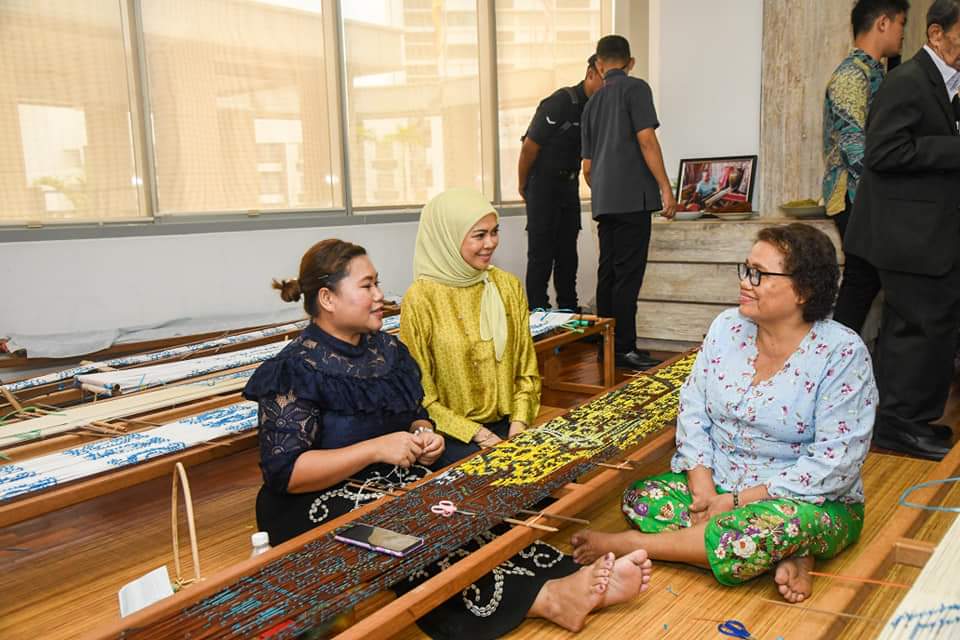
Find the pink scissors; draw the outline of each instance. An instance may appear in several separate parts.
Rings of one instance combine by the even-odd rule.
[[[455,513],[471,516],[477,515],[473,512],[458,509],[455,504],[448,500],[442,500],[430,507],[431,512],[446,517],[450,517]]]

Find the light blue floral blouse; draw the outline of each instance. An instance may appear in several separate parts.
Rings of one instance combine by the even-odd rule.
[[[680,410],[677,421],[677,451],[672,461],[673,472],[682,472],[701,465],[712,469],[715,483],[728,491],[739,490],[765,483],[771,495],[819,504],[827,500],[861,504],[864,500],[860,470],[870,446],[877,396],[869,353],[857,334],[833,320],[817,321],[776,375],[754,386],[757,325],[733,308],[721,313],[711,325],[693,369],[680,393]]]

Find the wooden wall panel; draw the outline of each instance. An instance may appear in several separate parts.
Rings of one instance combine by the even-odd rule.
[[[639,301],[637,313],[637,332],[639,337],[647,339],[697,342],[701,342],[712,320],[723,310],[734,305],[650,302]]]
[[[759,210],[762,215],[776,215],[778,205],[785,201],[802,198],[819,198],[823,171],[822,152],[822,116],[824,89],[833,71],[846,54],[851,44],[849,20],[853,3],[849,0],[765,0],[763,7],[763,52],[761,104],[761,139],[759,163]]]
[[[753,244],[758,231],[765,226],[787,224],[795,221],[782,217],[769,219],[756,218],[748,221],[735,222],[731,221],[705,220],[672,222],[656,221],[653,225],[648,260],[652,262],[711,263],[739,263],[745,258]],[[804,221],[829,234],[838,250],[838,259],[841,259],[839,238],[833,221],[828,218]]]
[[[933,0],[911,0],[911,6],[908,19],[902,53],[903,61],[913,57],[917,52],[926,42],[926,14],[928,10],[933,3]]]
[[[735,266],[729,263],[717,264],[685,263],[650,263],[645,274],[644,285],[639,294],[639,300],[681,302],[702,302],[734,305],[737,301],[738,286]]]

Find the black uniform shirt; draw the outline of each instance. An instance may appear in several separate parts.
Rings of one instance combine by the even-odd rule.
[[[576,177],[576,173],[579,169],[581,144],[580,119],[587,99],[582,80],[577,86],[561,88],[540,102],[532,120],[525,135],[542,147],[533,166],[530,175],[545,179],[554,178],[569,180]]]
[[[642,155],[636,133],[642,130],[659,126],[651,89],[645,81],[627,76],[623,70],[613,69],[606,74],[603,87],[592,96],[583,114],[582,123],[582,158],[591,159],[591,196],[593,217],[609,213],[624,213],[642,211],[656,211],[662,207],[658,186]]]

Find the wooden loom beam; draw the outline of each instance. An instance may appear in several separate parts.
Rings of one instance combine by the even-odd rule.
[[[296,322],[291,320],[258,325],[234,330],[208,332],[125,343],[118,343],[98,351],[86,354],[84,361],[102,361],[139,353],[145,353],[179,347],[223,337],[229,337],[252,331],[258,331]],[[76,360],[71,357],[61,358],[16,356],[0,359],[0,369],[7,368],[23,369],[28,368],[54,367],[60,365],[68,366]],[[9,380],[5,383],[17,382],[19,380]]]
[[[0,386],[0,391],[6,400],[9,405],[14,408],[17,412],[22,411],[23,408],[14,395],[5,387]]]
[[[337,636],[337,640],[380,640],[392,637],[433,609],[544,535],[541,531],[518,526],[493,540],[447,569],[352,626]],[[544,514],[574,515],[589,507],[598,499],[620,489],[623,475],[613,469],[597,474],[583,484],[567,484],[568,493],[544,510]],[[629,459],[636,460],[658,456],[674,446],[675,428],[668,428],[633,450]]]
[[[336,638],[343,640],[354,638],[384,638],[392,636],[490,570],[545,534],[541,531],[521,526],[516,526],[404,596],[396,599],[354,625]],[[259,556],[243,561],[146,608],[91,632],[86,640],[106,640],[120,637],[127,631],[148,626],[155,621],[213,595],[225,587],[257,572],[265,565],[353,521],[362,521],[362,517],[393,498],[388,496],[349,512],[269,550]],[[562,515],[573,515],[590,506],[595,499],[620,487],[623,475],[617,471],[602,471],[583,483],[567,483],[558,491],[564,495],[543,512]],[[639,459],[660,454],[674,445],[675,429],[670,427],[635,447],[630,459]],[[410,486],[415,486],[433,480],[433,474]],[[390,625],[392,629],[368,629],[372,625]]]
[[[121,369],[107,368],[113,370],[120,370],[157,364],[162,364],[220,353],[227,353],[264,345],[274,342],[295,337],[300,331],[296,330],[263,337],[248,341],[206,348],[198,351],[135,365],[130,365]],[[21,390],[19,397],[22,401],[32,404],[34,399],[42,399],[48,403],[65,405],[82,400],[80,388],[71,386],[67,388],[59,388],[69,383],[70,379]],[[177,342],[145,350],[143,353],[187,346],[220,337],[231,337],[249,332],[267,329],[294,323],[290,321],[235,330],[228,333],[200,334],[185,337],[190,339],[186,342]],[[9,380],[4,384],[12,384],[20,380]],[[120,354],[121,355],[132,355],[136,352]],[[4,387],[0,385],[0,392],[5,391]],[[81,364],[91,361],[85,359]]]
[[[224,588],[256,573],[266,565],[289,554],[351,522],[360,521],[367,514],[393,498],[385,496],[380,499],[344,514],[281,544],[258,556],[236,564],[203,581],[128,616],[91,632],[84,638],[102,640],[124,637],[128,632],[143,628],[215,594]],[[538,532],[528,527],[515,527],[442,573],[461,572],[453,575],[450,585],[462,583],[460,587],[442,586],[443,589],[453,589],[455,593],[539,537]],[[589,479],[582,482],[568,482],[553,492],[560,499],[543,511],[562,515],[573,515],[592,505],[597,498],[621,487],[623,471],[600,471],[584,474]],[[428,590],[438,584],[435,577],[377,612],[378,617],[384,610],[400,624],[411,615],[421,616],[450,596],[443,597],[428,607],[425,602],[432,596]],[[639,461],[659,454],[674,446],[675,429],[671,427],[648,437],[624,452],[628,460]],[[657,366],[664,368],[684,358],[688,353],[681,353]],[[412,488],[432,481],[437,474],[431,474],[407,487]],[[485,563],[486,568],[474,569],[469,565],[480,562]],[[604,394],[598,394],[584,403],[589,403]],[[624,381],[617,388],[627,385],[631,381]],[[395,628],[391,633],[398,633],[402,628]],[[447,468],[464,463],[460,461]],[[500,537],[504,543],[497,544]]]
[[[17,501],[0,504],[0,528],[78,503],[159,477],[169,475],[178,463],[192,465],[229,455],[256,446],[257,433],[252,431],[191,447],[181,452],[159,457],[134,465],[107,472],[74,482],[59,488],[55,487]]]
[[[144,462],[26,495],[0,504],[0,528],[28,519],[162,476],[169,475],[177,462],[191,465],[225,456],[255,446],[257,441],[257,431],[250,431],[198,445]],[[242,399],[238,393],[227,396],[217,397],[173,409],[168,409],[149,415],[152,421],[170,421],[237,402]]]
[[[905,538],[901,538],[894,543],[894,562],[898,564],[902,564],[919,568],[924,567],[936,548],[935,544],[928,542]]]
[[[845,571],[848,575],[881,580],[901,556],[910,560],[909,564],[922,561],[926,545],[910,539],[924,524],[932,512],[898,505],[894,516],[883,525],[883,530]],[[814,599],[818,603],[827,603],[832,611],[854,613],[864,602],[871,591],[869,585],[831,581],[826,588],[817,592]],[[794,632],[797,637],[814,637],[833,638],[838,636],[848,621],[839,617],[824,628],[823,617],[806,616]],[[960,446],[955,446],[926,476],[925,481],[942,480],[955,475],[960,466]],[[934,504],[942,500],[951,487],[947,483],[919,489],[912,494],[911,501],[919,503]]]

